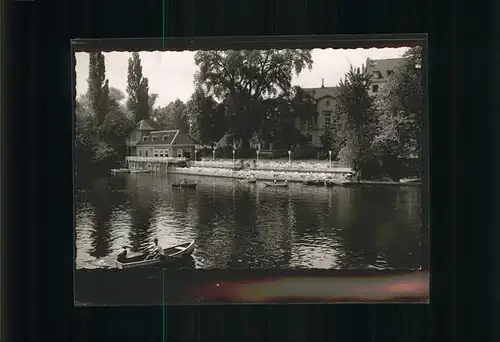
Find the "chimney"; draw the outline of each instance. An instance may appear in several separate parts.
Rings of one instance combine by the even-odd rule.
[[[322,78],[322,83],[321,87],[324,88],[324,78]]]

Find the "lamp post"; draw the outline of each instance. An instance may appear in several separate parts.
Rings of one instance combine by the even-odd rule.
[[[291,162],[291,152],[292,151],[288,150],[289,162],[290,164]]]
[[[236,151],[233,147],[232,155],[233,153],[233,165],[235,162],[235,153]]]
[[[215,161],[215,147],[213,150],[213,161]]]
[[[332,150],[328,151],[329,155],[329,164],[331,168],[332,160],[332,151],[330,151]]]
[[[256,153],[257,160],[256,160],[258,164],[259,160],[259,152],[261,151],[257,150]]]
[[[197,160],[197,150],[196,148],[194,152],[195,154],[195,163]]]

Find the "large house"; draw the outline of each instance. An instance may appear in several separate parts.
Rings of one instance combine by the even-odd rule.
[[[297,117],[295,120],[295,127],[300,130],[301,134],[307,137],[308,145],[318,147],[322,146],[320,138],[325,133],[326,127],[329,126],[335,111],[335,103],[339,88],[337,87],[325,87],[323,83],[320,88],[306,88],[302,89],[308,94],[311,95],[316,105],[316,112],[312,113],[309,117]]]
[[[190,159],[194,155],[195,149],[195,143],[188,135],[177,130],[165,130],[153,120],[145,119],[138,122],[127,143],[128,151],[128,156],[151,157],[182,157]]]
[[[368,94],[373,95],[376,93],[387,83],[389,78],[396,68],[400,67],[406,62],[406,58],[402,58],[382,59],[373,60],[368,58],[366,62],[367,72],[372,75],[371,84]]]
[[[316,112],[311,114],[309,118],[296,118],[295,127],[300,130],[301,134],[307,137],[309,146],[320,147],[322,146],[320,138],[324,134],[326,129],[329,125],[335,112],[335,103],[339,88],[337,87],[325,87],[323,83],[320,88],[303,88],[305,92],[311,95],[316,105]],[[367,72],[372,75],[371,85],[368,94],[373,95],[379,91],[387,82],[394,70],[404,64],[406,60],[405,58],[394,58],[392,59],[367,59],[366,64]]]

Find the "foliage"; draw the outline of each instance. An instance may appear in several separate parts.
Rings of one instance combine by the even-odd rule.
[[[312,62],[310,50],[267,50],[263,51],[253,50],[225,51],[201,51],[196,53],[195,61],[199,69],[195,77],[196,84],[204,89],[207,93],[226,105],[226,117],[229,131],[235,134],[241,141],[245,148],[254,134],[259,128],[259,124],[264,110],[260,101],[274,97],[280,94],[287,94],[291,88],[292,72],[299,73],[306,67],[311,68]]]
[[[158,108],[154,113],[154,118],[156,122],[166,129],[178,129],[184,133],[189,133],[189,125],[187,109],[186,104],[177,98],[175,101],[171,102],[166,106],[162,108]]]
[[[381,89],[376,98],[376,104],[378,112],[378,122],[379,130],[372,144],[376,152],[382,159],[383,163],[397,169],[401,169],[403,160],[418,156],[421,148],[421,132],[423,113],[424,109],[421,67],[422,59],[422,47],[416,47],[408,50],[405,55],[407,59],[406,63],[397,68],[391,76],[386,86]]]
[[[109,94],[109,88],[108,81],[105,77],[105,68],[104,55],[100,52],[91,52],[89,55],[89,66],[88,89],[88,98],[91,106],[96,118],[97,125],[101,125],[104,120],[107,113]]]
[[[223,104],[219,104],[214,100],[212,96],[208,96],[201,87],[197,87],[191,97],[186,106],[189,123],[189,133],[192,138],[202,144],[205,144],[213,146],[214,143],[220,140],[226,130],[225,113]]]
[[[143,77],[141,60],[138,52],[134,52],[129,59],[128,66],[128,73],[127,82],[128,80],[127,91],[128,95],[127,102],[127,107],[134,115],[134,119],[136,123],[143,119],[148,119],[150,112],[149,87],[147,78]]]
[[[351,67],[344,79],[340,81],[339,85],[340,91],[336,103],[336,112],[342,122],[336,127],[341,127],[343,137],[346,143],[348,153],[342,154],[349,158],[348,162],[355,170],[368,177],[373,171],[371,168],[373,164],[373,152],[371,148],[372,142],[377,132],[374,102],[372,97],[367,93],[371,82],[365,67],[359,68],[355,68]]]

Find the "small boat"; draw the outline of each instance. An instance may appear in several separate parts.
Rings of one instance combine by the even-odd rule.
[[[153,171],[151,170],[130,170],[131,173],[150,173]]]
[[[399,183],[401,184],[399,185],[410,186],[414,186],[421,185],[421,179],[417,178],[403,178],[405,179],[400,179]]]
[[[256,179],[250,179],[246,181],[250,184],[255,184],[256,183]]]
[[[288,183],[268,183],[264,182],[264,185],[267,187],[284,187],[282,188],[288,187]]]
[[[130,169],[125,168],[121,168],[119,169],[111,169],[111,173],[129,173],[131,172]]]
[[[188,188],[195,189],[197,187],[197,183],[175,183],[171,185],[173,186],[171,187],[176,188]]]
[[[404,179],[400,179],[400,183],[421,183],[421,179],[417,178],[402,178]]]
[[[161,260],[158,256],[148,259],[149,253],[143,253],[138,255],[137,255],[126,258],[126,260],[120,261],[116,260],[116,265],[118,269],[127,269],[134,268],[151,266],[155,265],[160,264]],[[186,257],[191,255],[194,250],[195,246],[195,242],[193,239],[192,241],[183,243],[175,246],[164,249],[165,259],[167,264],[180,260]]]

